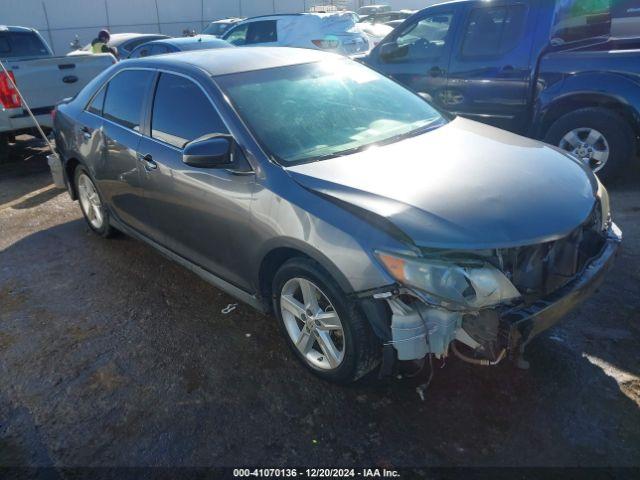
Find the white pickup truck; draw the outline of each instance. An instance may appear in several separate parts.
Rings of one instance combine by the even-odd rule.
[[[52,126],[51,112],[56,104],[64,98],[73,96],[98,74],[115,63],[116,59],[110,54],[102,54],[70,57],[66,56],[53,56],[53,52],[37,30],[23,27],[0,26],[0,59],[38,121],[45,130]],[[7,153],[8,144],[16,134],[30,132],[35,127],[6,73],[0,67],[0,164]]]

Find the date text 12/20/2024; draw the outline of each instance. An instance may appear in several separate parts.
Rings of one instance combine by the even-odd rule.
[[[324,478],[355,478],[359,477],[366,478],[396,478],[400,477],[399,471],[381,468],[364,468],[360,469],[346,468],[307,468],[303,469],[289,468],[259,468],[255,469],[233,469],[233,477],[254,477],[261,478],[266,477],[285,478],[289,477]]]

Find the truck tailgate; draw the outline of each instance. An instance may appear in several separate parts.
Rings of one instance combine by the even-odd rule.
[[[64,98],[73,96],[98,74],[115,63],[115,58],[109,54],[68,57],[50,57],[30,60],[6,61],[5,65],[15,76],[16,83],[26,101],[35,114],[44,113],[58,102]]]

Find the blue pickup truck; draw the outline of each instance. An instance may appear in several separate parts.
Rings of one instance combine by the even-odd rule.
[[[638,152],[640,129],[640,39],[615,39],[610,36],[611,20],[608,0],[461,0],[436,5],[417,12],[397,28],[361,61],[412,88],[441,109],[547,142],[571,152],[588,163],[602,177],[608,178],[622,173]]]

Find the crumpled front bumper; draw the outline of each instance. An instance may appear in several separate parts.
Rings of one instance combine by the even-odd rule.
[[[601,284],[608,271],[612,268],[615,259],[619,251],[622,239],[622,231],[613,223],[609,230],[605,244],[598,256],[588,263],[581,274],[566,285],[545,298],[525,307],[519,307],[502,313],[501,320],[502,337],[506,342],[505,347],[510,351],[517,349],[523,349],[534,337],[555,324],[563,317],[583,301],[590,297]]]

